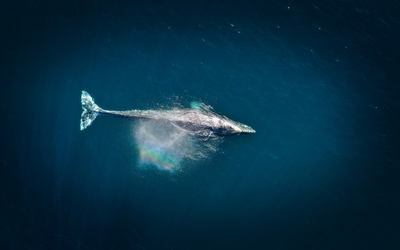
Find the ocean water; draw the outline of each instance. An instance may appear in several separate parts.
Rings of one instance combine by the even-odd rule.
[[[0,244],[2,249],[397,249],[400,243],[400,186],[399,127],[400,5],[398,1],[215,1],[168,1],[7,1],[1,9],[0,90],[1,105]],[[188,108],[191,101],[204,102],[217,112],[254,128],[258,133],[205,141],[195,140],[179,133],[171,125],[99,116],[87,130],[79,131],[79,121],[82,112],[80,98],[82,89],[88,91],[100,107],[114,110]]]

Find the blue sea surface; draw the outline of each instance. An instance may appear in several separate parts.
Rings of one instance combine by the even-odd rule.
[[[0,211],[0,244],[2,249],[396,249],[400,244],[400,158],[399,154],[400,74],[400,5],[398,1],[197,1],[161,1],[8,1],[1,10],[0,41],[1,124]],[[100,107],[113,110],[189,108],[192,100],[212,106],[214,111],[256,129],[256,134],[229,137],[214,141],[195,141],[174,133],[171,127],[133,120],[100,116],[86,129],[80,132],[81,90],[88,91]]]

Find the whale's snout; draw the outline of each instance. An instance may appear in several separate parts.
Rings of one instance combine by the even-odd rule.
[[[239,123],[235,123],[235,126],[232,126],[232,127],[234,131],[233,135],[234,134],[245,134],[256,133],[256,131],[254,129],[247,125]]]
[[[240,129],[241,129],[241,133],[256,133],[256,131],[252,128],[251,127],[246,125],[242,125]]]
[[[248,125],[247,128],[243,129],[242,128],[242,133],[256,133],[256,131],[250,127]]]

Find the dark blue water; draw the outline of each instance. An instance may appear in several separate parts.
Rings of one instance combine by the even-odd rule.
[[[399,185],[400,169],[399,142],[400,80],[400,3],[396,1],[218,1],[193,3],[185,1],[77,1],[49,2],[8,1],[0,9],[0,81],[1,117],[0,243],[3,249],[397,249],[400,243],[400,189]],[[80,95],[82,90],[87,90],[101,107],[115,110],[138,109],[157,109],[176,106],[187,107],[193,99],[210,105],[219,113],[253,127],[258,133],[226,138],[201,160],[181,159],[179,172],[163,171],[152,165],[141,166],[135,121],[99,116],[87,130],[78,130],[81,112]],[[183,147],[173,145],[170,150],[178,154]],[[167,130],[157,129],[159,135],[168,136]]]

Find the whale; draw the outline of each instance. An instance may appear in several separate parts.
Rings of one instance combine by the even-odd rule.
[[[252,134],[256,132],[254,129],[249,126],[232,120],[222,115],[217,114],[213,111],[212,107],[200,102],[191,102],[190,107],[181,109],[176,108],[163,110],[130,110],[122,111],[106,110],[101,108],[95,103],[93,98],[86,91],[82,91],[81,98],[81,102],[83,111],[81,116],[80,125],[80,130],[86,129],[95,119],[99,115],[105,115],[130,119],[145,119],[168,122],[175,126],[177,128],[191,135],[204,139],[230,136],[244,134]]]

